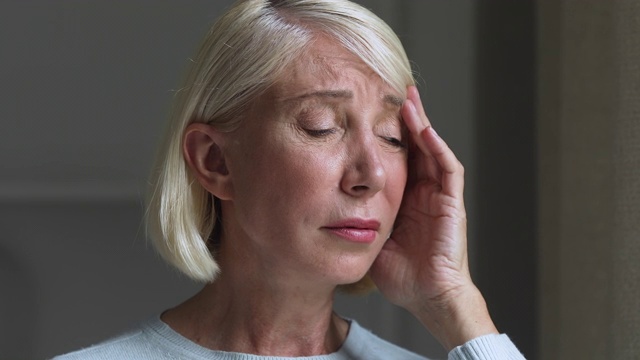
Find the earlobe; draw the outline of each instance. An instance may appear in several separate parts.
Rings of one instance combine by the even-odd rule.
[[[230,200],[232,193],[231,179],[229,171],[226,164],[224,149],[224,135],[215,129],[210,125],[202,123],[191,123],[185,130],[183,141],[183,153],[185,160],[193,175],[204,188],[219,199],[224,200]]]

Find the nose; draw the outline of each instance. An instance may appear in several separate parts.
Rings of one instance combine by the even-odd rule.
[[[381,149],[373,135],[368,136],[360,136],[356,138],[348,149],[343,176],[341,182],[341,187],[344,192],[355,197],[367,198],[372,196],[383,189],[385,185],[387,176],[383,160],[380,153]]]

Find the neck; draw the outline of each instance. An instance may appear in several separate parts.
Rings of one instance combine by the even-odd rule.
[[[260,279],[256,280],[254,276],[241,276],[248,271],[235,272],[223,266],[223,273],[214,283],[206,285],[195,297],[162,315],[162,319],[180,334],[204,347],[224,351],[277,356],[310,356],[335,352],[345,340],[349,325],[333,313],[333,288],[327,288],[323,290],[306,288],[300,286]]]

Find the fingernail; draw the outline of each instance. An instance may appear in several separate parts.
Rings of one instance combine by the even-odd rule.
[[[413,101],[409,100],[409,110],[414,113],[418,112],[418,109],[416,109],[416,104],[413,103]]]
[[[412,113],[417,113],[417,110],[415,105],[412,100],[407,100],[407,105]]]
[[[442,140],[440,136],[438,134],[433,127],[434,126],[429,126],[429,131],[432,132],[432,133],[437,139]]]

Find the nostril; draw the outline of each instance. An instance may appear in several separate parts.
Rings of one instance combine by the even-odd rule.
[[[353,186],[352,189],[355,192],[361,192],[365,191],[369,189],[369,187],[365,185],[355,185],[357,186]]]

